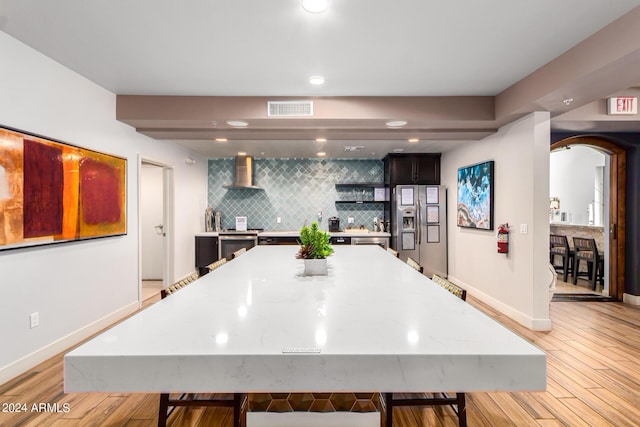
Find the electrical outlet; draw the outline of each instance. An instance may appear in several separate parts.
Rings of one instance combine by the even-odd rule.
[[[281,217],[277,217],[277,223],[280,224],[281,222]]]
[[[348,217],[348,224],[354,224],[354,217]]]
[[[520,224],[520,234],[528,234],[528,225],[526,224]]]
[[[39,312],[35,312],[30,314],[30,328],[34,328],[38,326],[39,324]]]

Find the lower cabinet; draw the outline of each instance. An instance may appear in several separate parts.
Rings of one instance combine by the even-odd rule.
[[[207,267],[210,264],[218,260],[218,237],[200,236],[196,236],[195,241],[195,253],[196,267],[198,270],[200,276],[208,273],[209,271]]]

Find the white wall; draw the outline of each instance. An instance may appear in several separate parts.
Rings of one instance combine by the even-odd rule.
[[[600,180],[600,193],[602,198],[602,188],[605,159],[604,154],[592,148],[581,146],[573,146],[568,150],[559,150],[550,154],[550,196],[560,198],[560,212],[566,212],[567,222],[573,224],[590,225],[588,219],[588,206],[594,203],[596,190],[595,185],[596,181]],[[598,215],[602,218],[603,204],[597,206],[599,211]],[[601,174],[598,178],[595,173]],[[602,226],[602,223],[597,225]]]
[[[175,277],[182,277],[194,270],[194,233],[203,230],[203,213],[206,205],[207,161],[177,145],[152,140],[136,133],[134,129],[115,120],[115,95],[105,90],[0,31],[0,50],[2,57],[0,74],[0,124],[60,140],[83,147],[117,155],[127,158],[127,197],[128,234],[124,236],[0,252],[0,384],[28,369],[118,318],[138,308],[139,279],[138,196],[138,155],[159,160],[174,166],[176,194],[175,199]],[[29,329],[29,313],[40,313],[40,326]],[[186,155],[196,159],[196,165],[185,165]]]
[[[444,153],[442,159],[442,181],[449,188],[448,209],[449,245],[449,276],[453,281],[462,285],[474,296],[482,300],[522,324],[534,330],[550,330],[548,290],[551,278],[548,268],[548,244],[549,226],[548,213],[550,126],[548,113],[537,112],[504,126],[495,134],[475,143],[453,151]],[[457,168],[488,160],[495,160],[494,213],[495,230],[491,232],[458,227],[456,223],[457,193]],[[508,222],[510,226],[509,255],[497,253],[496,231],[499,224]],[[520,224],[527,224],[529,234],[520,234]]]

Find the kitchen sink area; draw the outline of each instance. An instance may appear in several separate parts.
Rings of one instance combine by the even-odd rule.
[[[258,230],[236,231],[224,230],[219,232],[202,232],[195,235],[196,258],[196,267],[201,275],[206,274],[208,265],[222,258],[230,259],[231,253],[243,247],[248,250],[257,245],[299,245],[299,231],[266,231]],[[389,248],[390,233],[384,232],[375,232],[359,229],[355,231],[348,231],[329,232],[332,245],[377,245],[385,249]]]

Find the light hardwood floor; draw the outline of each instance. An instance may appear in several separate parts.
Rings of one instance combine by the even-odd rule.
[[[501,392],[468,394],[468,426],[534,426],[541,427],[564,426],[640,426],[640,308],[619,303],[601,302],[551,302],[551,316],[554,329],[550,332],[531,332],[470,297],[469,302],[546,351],[548,358],[547,392]],[[0,412],[0,426],[157,426],[158,395],[152,394],[102,393],[64,393],[62,379],[62,355],[58,355],[14,380],[0,386],[0,404],[26,403],[27,413]],[[458,425],[451,408],[397,408],[394,412],[394,425],[401,427],[450,426]],[[169,426],[231,427],[230,410],[222,408],[180,408],[169,418]],[[58,404],[61,412],[35,412],[31,410],[34,403]],[[157,300],[157,295],[145,304],[151,304]],[[70,408],[65,412],[64,403]]]
[[[571,282],[571,278],[569,278],[569,282],[565,282],[560,279],[557,280],[555,293],[570,294],[587,294],[602,295],[602,291],[603,289],[602,285],[598,284],[595,291],[593,291],[589,282],[580,279],[576,285]]]
[[[163,286],[162,280],[143,280],[141,284],[142,298],[143,301],[147,301],[148,299],[153,297],[159,294]]]

